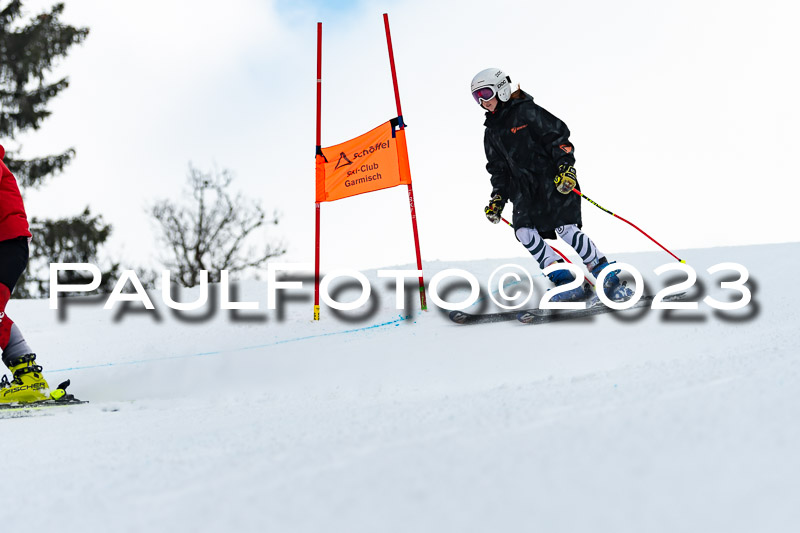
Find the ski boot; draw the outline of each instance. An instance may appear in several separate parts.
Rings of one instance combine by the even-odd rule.
[[[591,291],[585,283],[584,286],[577,287],[568,291],[553,295],[550,299],[551,302],[572,302],[585,300],[591,295]],[[554,271],[547,275],[550,280],[557,287],[567,284],[574,281],[575,277],[573,273],[566,269],[561,269]],[[563,259],[557,262],[564,263]]]
[[[25,354],[7,363],[12,375],[12,381],[8,380],[4,374],[0,383],[0,403],[33,403],[53,399],[50,393],[49,385],[42,375],[42,367],[34,364],[36,358],[36,354]]]
[[[633,291],[627,287],[627,283],[619,279],[617,274],[621,271],[617,269],[610,272],[606,275],[603,285],[603,291],[608,298],[613,301],[621,301],[625,300],[633,295]],[[603,270],[610,265],[606,258],[602,257],[598,261],[597,265],[591,269],[592,275],[597,279]]]

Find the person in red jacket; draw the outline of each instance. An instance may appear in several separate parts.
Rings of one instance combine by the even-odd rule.
[[[51,398],[48,384],[42,375],[42,367],[35,364],[36,356],[31,350],[18,327],[4,312],[16,283],[27,266],[31,235],[23,202],[15,177],[2,161],[5,153],[4,148],[0,144],[0,347],[3,363],[11,370],[12,378],[10,382],[4,374],[0,380],[0,403],[27,403],[46,400]]]

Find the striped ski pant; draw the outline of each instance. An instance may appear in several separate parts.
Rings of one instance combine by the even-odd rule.
[[[592,240],[575,225],[571,224],[558,227],[556,231],[559,237],[575,250],[589,270],[596,265],[598,259],[604,257]],[[539,264],[540,268],[543,269],[561,258],[541,237],[535,228],[522,227],[516,230],[516,236]]]

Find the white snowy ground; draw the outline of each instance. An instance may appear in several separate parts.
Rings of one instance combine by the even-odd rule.
[[[71,377],[72,392],[92,403],[20,418],[0,418],[0,445],[3,451],[0,508],[1,531],[121,531],[430,532],[539,531],[556,532],[797,531],[800,524],[800,346],[795,285],[800,243],[682,251],[701,277],[692,297],[738,295],[719,286],[721,276],[706,274],[705,269],[720,262],[738,262],[750,270],[754,301],[742,311],[718,314],[701,302],[699,311],[648,311],[631,319],[608,314],[577,322],[525,327],[517,322],[458,327],[436,309],[401,321],[385,282],[366,272],[381,291],[378,309],[348,322],[336,319],[326,307],[320,323],[312,323],[310,299],[287,301],[283,320],[266,308],[266,284],[244,283],[238,300],[260,300],[261,311],[240,313],[253,320],[234,320],[222,310],[194,323],[179,319],[154,295],[160,318],[149,312],[118,313],[102,309],[103,300],[68,301],[63,318],[44,301],[12,301],[8,310],[29,338],[52,384]],[[670,259],[661,251],[615,257],[636,266],[656,290],[666,285],[652,271]],[[426,277],[446,268],[468,269],[484,283],[500,261],[426,264]],[[535,271],[532,261],[514,260]]]

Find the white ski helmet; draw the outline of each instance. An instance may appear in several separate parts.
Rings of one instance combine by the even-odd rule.
[[[501,102],[508,101],[512,93],[511,82],[511,78],[504,73],[501,69],[495,68],[488,68],[480,72],[472,79],[471,86],[471,91],[474,98],[479,105],[484,101],[490,100],[496,95]],[[491,89],[491,94],[480,89]]]

